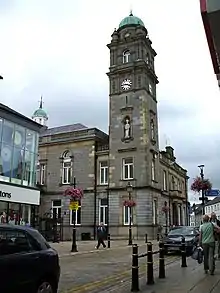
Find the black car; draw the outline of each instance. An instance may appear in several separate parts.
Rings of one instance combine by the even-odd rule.
[[[57,252],[53,249],[50,246],[41,234],[36,230],[32,228],[24,226],[18,226],[7,224],[2,224],[0,227],[0,277],[1,279],[0,292],[5,293],[57,293],[60,274],[59,258]]]
[[[194,227],[188,226],[179,226],[171,229],[168,234],[167,237],[165,237],[163,241],[165,248],[166,253],[170,252],[181,251],[182,238],[184,237],[185,238],[186,250],[187,254],[191,254],[196,246],[197,246],[199,239],[199,234],[198,230]]]

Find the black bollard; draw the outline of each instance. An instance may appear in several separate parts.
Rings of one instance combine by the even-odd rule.
[[[159,278],[163,279],[164,278],[165,278],[165,252],[164,243],[160,242],[159,245]]]
[[[108,234],[107,237],[107,247],[110,248],[110,234]]]
[[[138,248],[137,244],[134,244],[132,248],[132,277],[131,292],[138,292],[139,290],[139,274],[138,257]]]
[[[153,258],[152,243],[147,243],[147,285],[151,285],[154,284],[154,280],[153,267]]]
[[[187,267],[186,258],[186,250],[185,237],[182,237],[181,252],[182,258],[182,262],[181,267]]]
[[[160,234],[158,232],[157,234],[157,239],[158,243],[160,239]]]
[[[145,234],[145,243],[148,243],[148,234]]]

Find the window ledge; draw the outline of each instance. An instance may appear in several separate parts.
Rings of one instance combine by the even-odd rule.
[[[120,181],[136,181],[138,180],[134,178],[131,178],[127,179],[120,179]]]
[[[81,224],[75,224],[75,226],[81,226]],[[74,224],[70,224],[70,226],[74,226]]]
[[[158,183],[158,181],[154,179],[154,180],[151,181],[154,183]]]
[[[70,186],[74,184],[68,183],[59,183],[60,188],[62,186],[68,186],[69,185]]]
[[[107,186],[109,184],[107,183],[101,183],[97,184],[97,186]]]

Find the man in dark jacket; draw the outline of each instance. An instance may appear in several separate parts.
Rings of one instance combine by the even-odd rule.
[[[216,232],[214,234],[215,238],[217,251],[218,259],[220,259],[220,234]],[[215,212],[211,213],[211,216],[210,221],[219,227],[220,227],[220,222],[217,218],[215,213],[213,213]]]
[[[104,241],[106,234],[106,229],[103,223],[100,223],[100,224],[97,229],[97,234],[98,242],[96,247],[98,250],[101,244],[102,244],[103,247],[106,248],[106,246],[104,242]]]

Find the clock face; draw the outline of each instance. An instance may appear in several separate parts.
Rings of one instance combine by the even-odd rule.
[[[15,145],[21,145],[22,141],[22,135],[19,133],[21,132],[15,131],[14,140]]]
[[[129,90],[131,87],[132,83],[130,79],[126,79],[122,82],[121,86],[123,90]]]
[[[10,148],[6,147],[3,147],[1,153],[2,160],[6,162],[10,161],[11,157],[11,152]]]

